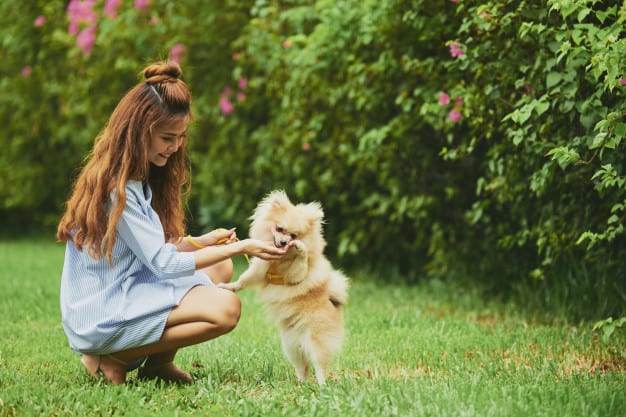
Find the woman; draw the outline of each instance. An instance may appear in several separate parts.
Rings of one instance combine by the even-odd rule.
[[[191,376],[174,365],[173,360],[179,348],[212,339],[231,331],[239,321],[240,301],[231,291],[219,289],[213,284],[230,281],[233,271],[231,256],[248,254],[269,260],[280,259],[288,248],[276,248],[272,243],[249,239],[238,241],[234,229],[210,232],[197,237],[185,236],[183,223],[182,192],[188,181],[185,150],[187,127],[192,118],[190,92],[182,80],[180,67],[175,62],[160,62],[147,67],[143,72],[145,80],[134,87],[122,98],[99,136],[75,185],[58,228],[57,237],[66,244],[60,296],[63,326],[72,349],[82,355],[81,362],[95,378],[102,376],[116,384],[124,384],[127,372],[145,361],[139,371],[139,377],[186,383],[192,382]]]

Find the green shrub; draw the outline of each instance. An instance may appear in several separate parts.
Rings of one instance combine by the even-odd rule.
[[[242,163],[216,174],[201,172],[225,186],[223,200],[231,193],[258,196],[269,188],[284,187],[297,199],[321,199],[330,214],[328,228],[338,254],[395,264],[414,271],[424,266],[434,271],[504,271],[507,276],[542,278],[565,254],[609,266],[623,255],[624,180],[622,174],[624,124],[623,43],[623,10],[597,1],[529,2],[505,1],[444,3],[434,7],[428,1],[258,2],[244,34],[234,45],[240,57],[234,78],[244,75],[250,80],[247,98],[224,117],[220,134],[226,146],[216,149],[212,159],[233,149]],[[246,138],[245,146],[234,142]]]
[[[57,222],[72,181],[94,140],[122,95],[141,78],[140,69],[155,60],[167,58],[177,44],[185,78],[196,92],[195,111],[198,119],[205,119],[216,98],[220,78],[228,79],[232,70],[229,45],[246,21],[249,4],[241,1],[206,1],[200,5],[193,1],[150,0],[145,8],[136,8],[133,2],[120,2],[114,17],[107,17],[104,11],[105,1],[95,1],[92,10],[94,21],[79,20],[79,31],[95,25],[95,41],[87,53],[78,44],[79,35],[69,32],[70,17],[68,2],[63,0],[45,1],[34,2],[3,2],[0,7],[2,53],[3,65],[0,69],[0,119],[5,127],[5,145],[0,156],[0,210],[8,224],[32,224],[52,226]]]
[[[9,146],[0,158],[2,210],[30,217],[41,211],[50,221],[57,216],[73,172],[119,96],[137,79],[135,71],[179,42],[187,47],[182,69],[194,92],[197,119],[192,132],[193,194],[190,206],[194,229],[226,224],[240,226],[240,235],[247,232],[247,217],[260,197],[274,188],[283,188],[296,201],[320,200],[326,211],[329,254],[343,258],[341,263],[382,267],[384,280],[397,271],[409,282],[427,273],[483,280],[498,290],[525,282],[546,284],[564,282],[563,273],[584,265],[585,276],[600,274],[607,285],[593,290],[613,298],[609,313],[625,304],[624,284],[618,279],[626,252],[623,228],[626,204],[625,149],[625,6],[599,0],[489,1],[359,0],[205,2],[153,0],[145,12],[125,3],[114,20],[99,15],[96,44],[90,55],[83,55],[68,32],[63,1],[39,2],[38,7],[3,4],[3,57],[7,64],[1,70],[2,121],[8,127]],[[34,27],[32,22],[44,9],[51,26]],[[30,77],[21,77],[19,71],[29,61],[33,69]]]

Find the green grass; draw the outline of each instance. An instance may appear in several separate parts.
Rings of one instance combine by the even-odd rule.
[[[253,291],[241,292],[244,309],[239,326],[231,333],[213,341],[181,350],[176,362],[198,379],[191,387],[165,386],[136,381],[132,372],[129,384],[119,387],[93,381],[79,364],[78,357],[69,348],[60,323],[58,292],[64,247],[51,241],[0,241],[0,416],[396,416],[621,416],[626,408],[626,361],[623,332],[604,346],[587,322],[579,325],[539,323],[511,306],[483,300],[478,294],[435,281],[415,287],[405,287],[367,283],[363,276],[354,278],[346,313],[347,340],[343,353],[333,362],[328,383],[320,388],[312,381],[299,384],[281,351],[278,333],[263,313]]]

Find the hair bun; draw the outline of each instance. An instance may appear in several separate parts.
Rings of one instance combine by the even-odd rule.
[[[182,74],[179,64],[173,61],[164,61],[155,63],[149,66],[144,69],[144,76],[147,82],[153,83],[158,82],[167,81],[168,79],[173,80],[179,79]]]

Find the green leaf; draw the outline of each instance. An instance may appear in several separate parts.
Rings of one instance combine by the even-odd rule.
[[[577,19],[580,23],[581,22],[588,16],[591,11],[591,9],[589,8],[583,8],[578,12]]]
[[[603,334],[602,339],[603,343],[609,343],[611,337],[614,333],[616,329],[622,327],[626,322],[626,317],[622,317],[616,320],[611,317],[597,322],[596,322],[592,328],[592,331],[596,331],[601,330]]]
[[[611,224],[616,223],[620,220],[619,216],[615,215],[611,215],[607,221],[607,224]]]
[[[580,157],[577,151],[564,146],[558,147],[551,150],[545,155],[552,156],[552,160],[557,162],[563,170],[572,164],[579,161]]]
[[[605,132],[599,132],[594,138],[589,146],[590,149],[594,149],[598,148],[603,145],[605,141],[608,134]]]
[[[550,103],[546,101],[537,101],[534,107],[538,115],[542,115],[544,113],[549,109],[550,105]]]
[[[549,89],[557,85],[562,79],[562,74],[559,72],[551,72],[547,75],[546,80],[546,85],[548,89]]]

